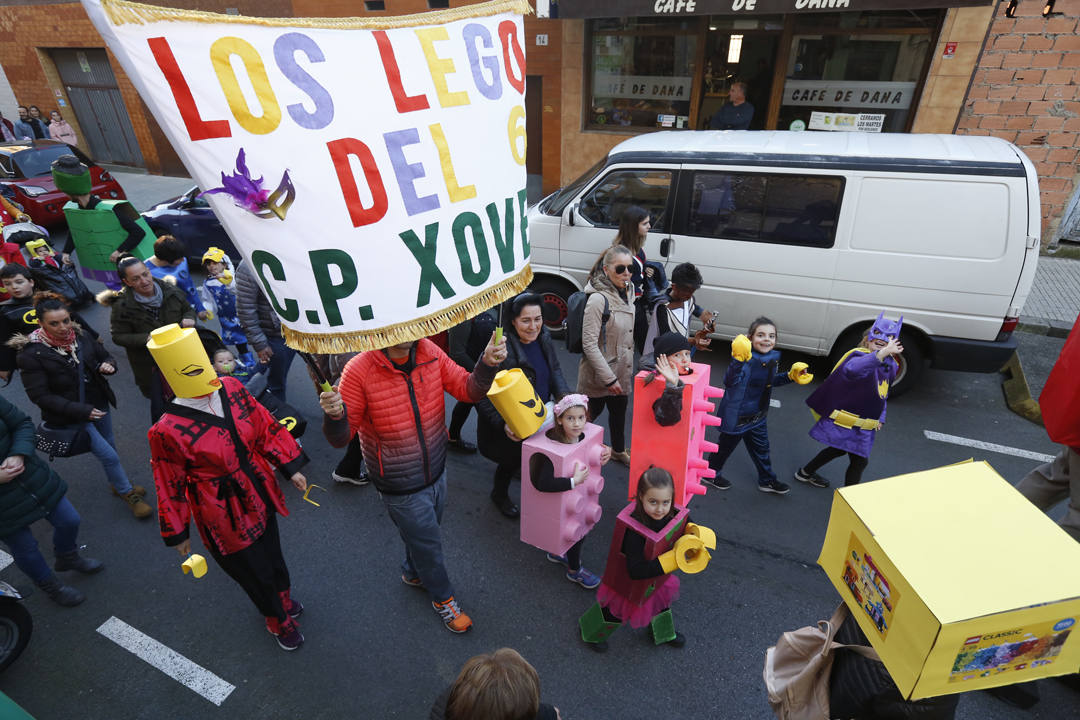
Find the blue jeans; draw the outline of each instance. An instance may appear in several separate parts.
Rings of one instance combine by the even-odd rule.
[[[267,382],[267,391],[273,394],[282,401],[286,403],[286,386],[288,373],[296,352],[287,346],[283,338],[267,338],[268,345],[273,354],[269,362],[259,367],[259,372],[268,373]]]
[[[740,442],[744,442],[757,471],[759,484],[766,484],[777,479],[771,466],[770,451],[766,422],[762,421],[740,432],[731,434],[721,432],[716,442],[719,447],[711,456],[709,460],[709,465],[719,476],[723,466],[730,455]]]
[[[87,424],[86,428],[90,438],[92,454],[101,462],[109,483],[118,494],[122,496],[129,494],[132,490],[132,486],[121,464],[116,448],[112,427],[111,414],[107,412],[102,418]]]
[[[410,579],[419,577],[433,601],[443,602],[455,594],[445,567],[440,526],[447,494],[445,470],[438,480],[432,485],[407,495],[379,494],[406,547],[405,559],[401,567],[405,576]]]
[[[52,576],[52,571],[42,555],[29,527],[25,526],[0,539],[9,547],[16,566],[34,582],[41,582]],[[45,518],[54,528],[53,538],[54,552],[56,556],[77,550],[76,540],[81,519],[75,509],[65,496],[61,498],[57,505]]]

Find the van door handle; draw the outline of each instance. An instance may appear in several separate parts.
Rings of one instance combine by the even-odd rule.
[[[671,253],[674,248],[674,239],[669,237],[661,240],[660,253],[661,256],[667,258]]]

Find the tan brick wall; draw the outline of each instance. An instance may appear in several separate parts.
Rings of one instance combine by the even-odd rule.
[[[1076,158],[1080,148],[1080,38],[1078,24],[1080,0],[1056,0],[1053,16],[1044,18],[1041,14],[1044,4],[1041,0],[1019,0],[1016,18],[1005,18],[1006,2],[996,5],[990,33],[959,119],[957,134],[993,135],[1017,144],[1035,164],[1040,183],[1043,245],[1053,242],[1065,208],[1077,184]]]
[[[993,8],[951,8],[946,16],[925,82],[911,132],[952,134],[959,114],[961,110],[968,85],[975,70],[977,61],[993,15]],[[957,43],[954,57],[944,58],[946,44],[951,42]]]

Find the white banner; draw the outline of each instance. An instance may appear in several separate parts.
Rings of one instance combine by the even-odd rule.
[[[525,212],[525,46],[521,14],[530,10],[526,0],[502,0],[401,18],[264,19],[168,9],[114,0],[83,0],[84,7],[202,190],[222,189],[206,196],[239,250],[255,270],[281,319],[291,346],[318,352],[373,349],[439,332],[523,289],[531,279]]]
[[[914,82],[881,82],[794,80],[785,81],[782,105],[829,107],[907,109],[911,104],[916,86]]]
[[[852,114],[816,112],[812,112],[808,129],[813,130],[874,132],[881,133],[885,118],[885,114]]]

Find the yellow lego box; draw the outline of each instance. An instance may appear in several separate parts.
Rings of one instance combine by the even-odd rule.
[[[916,699],[986,688],[1076,672],[1080,666],[1080,633],[1075,626],[1080,617],[1080,545],[984,462],[969,462],[838,489],[834,496],[826,537],[818,561],[873,645],[905,699]]]

